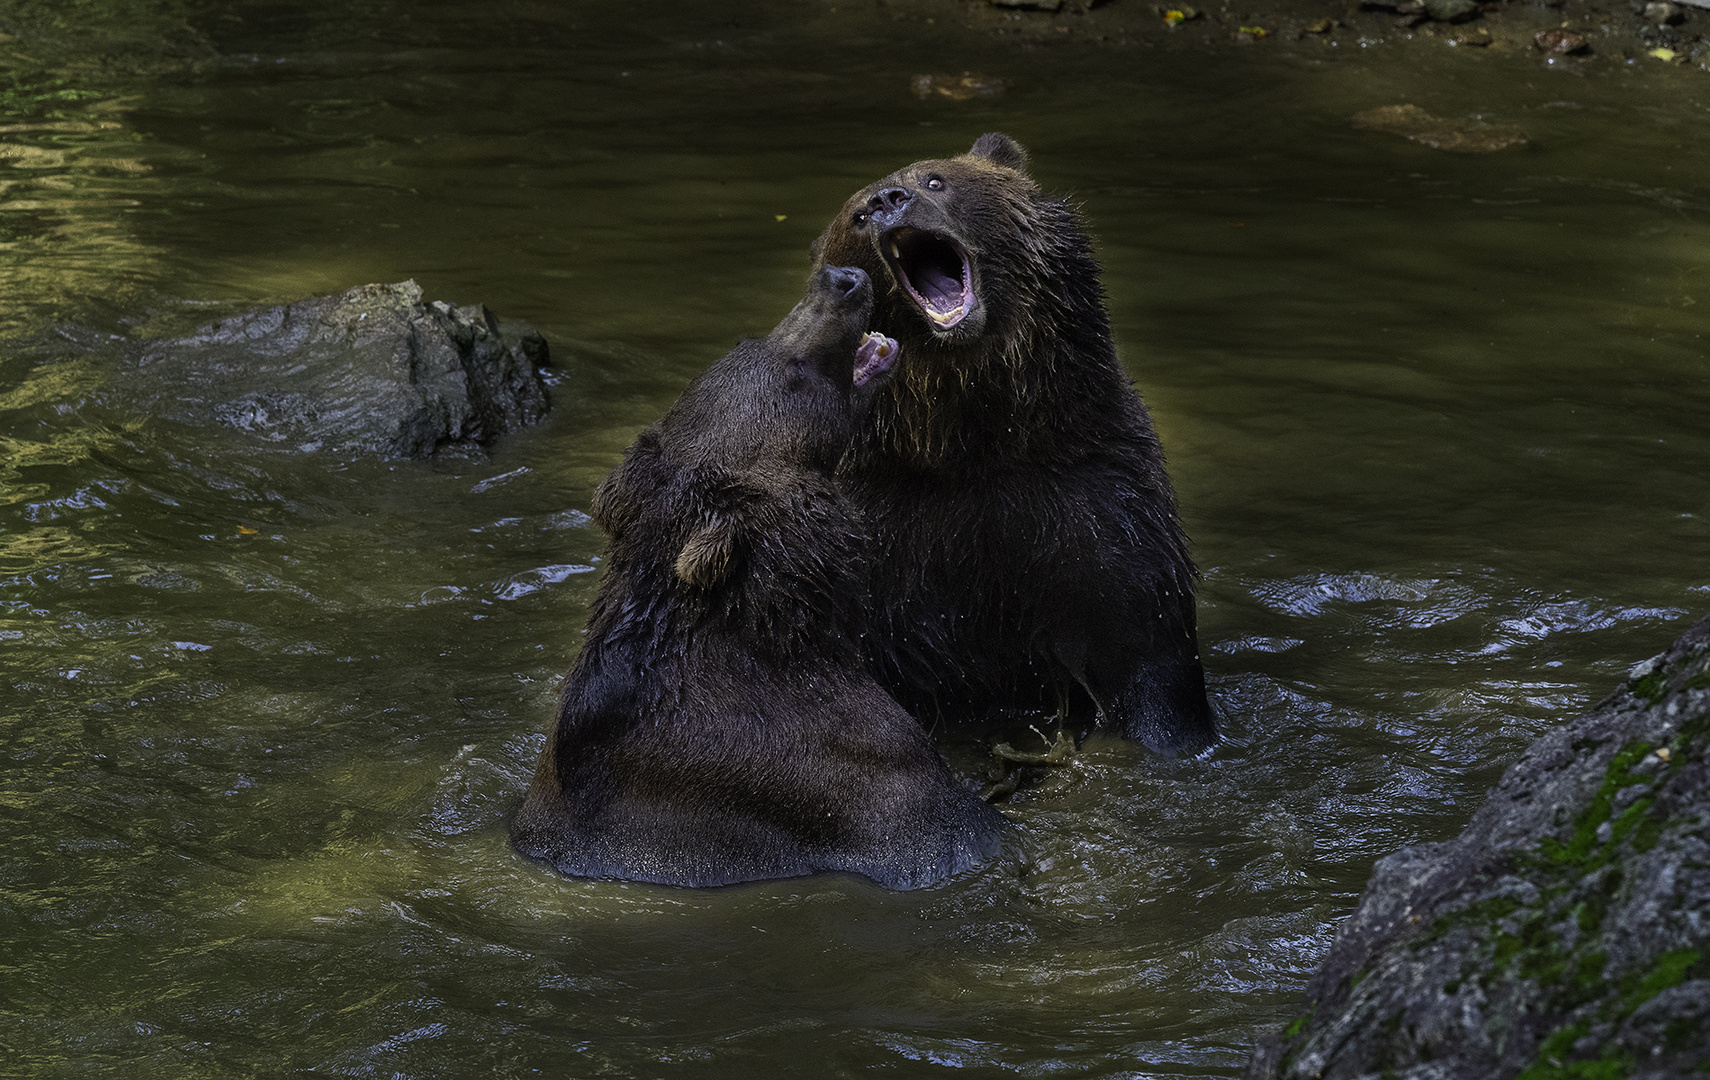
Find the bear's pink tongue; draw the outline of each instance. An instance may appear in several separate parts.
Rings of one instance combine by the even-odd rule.
[[[897,342],[893,339],[875,332],[869,332],[863,336],[856,350],[853,381],[856,387],[864,385],[871,379],[888,371],[894,363],[899,349]]]

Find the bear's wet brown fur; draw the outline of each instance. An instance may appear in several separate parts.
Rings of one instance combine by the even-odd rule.
[[[898,372],[878,393],[867,424],[839,471],[844,488],[865,512],[873,539],[870,665],[888,690],[918,718],[990,718],[1035,711],[1064,711],[1173,755],[1198,753],[1217,738],[1196,642],[1193,567],[1150,416],[1116,357],[1090,243],[1069,203],[1043,194],[1028,174],[1026,153],[1009,137],[992,132],[959,157],[917,162],[857,192],[814,244],[814,265],[861,266],[875,282],[874,328],[902,343]]]
[[[747,341],[692,382],[666,416],[639,437],[594,497],[594,518],[611,537],[607,567],[559,711],[511,836],[517,849],[568,874],[700,887],[829,871],[853,871],[893,888],[923,887],[971,866],[995,850],[1005,819],[954,779],[923,731],[880,687],[863,666],[859,643],[865,628],[865,537],[859,515],[831,478],[873,387],[855,387],[851,368],[871,311],[871,282],[860,270],[829,267],[818,272],[803,301],[762,341]]]

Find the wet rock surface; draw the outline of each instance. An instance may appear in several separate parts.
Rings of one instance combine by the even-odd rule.
[[[1408,848],[1380,861],[1355,913],[1344,923],[1324,964],[1308,985],[1305,1013],[1280,1033],[1262,1039],[1248,1068],[1250,1077],[1589,1077],[1702,1075],[1710,1063],[1710,619],[1705,618],[1663,654],[1634,667],[1626,684],[1587,715],[1539,739],[1506,773],[1461,836],[1451,841]]]
[[[1534,44],[1538,50],[1548,56],[1563,56],[1579,54],[1587,51],[1589,43],[1585,36],[1565,29],[1558,28],[1539,32],[1534,37]]]
[[[1389,11],[1399,17],[1401,26],[1412,26],[1427,20],[1443,22],[1461,22],[1477,17],[1481,8],[1473,0],[1362,0],[1361,9],[1371,11]]]
[[[913,77],[910,84],[911,92],[918,98],[925,100],[935,96],[957,101],[1001,96],[1006,88],[1003,80],[972,72],[964,72],[959,75],[935,74],[920,74]]]
[[[529,326],[501,321],[484,307],[425,302],[416,282],[363,285],[343,293],[235,315],[181,338],[150,342],[125,361],[108,395],[130,409],[191,425],[217,425],[244,433],[279,449],[422,459],[444,451],[483,448],[503,434],[538,422],[549,408],[542,370],[548,360],[547,342]]]
[[[1394,134],[1436,149],[1458,153],[1489,153],[1526,145],[1527,140],[1519,129],[1511,125],[1488,125],[1476,120],[1440,118],[1415,105],[1403,104],[1376,108],[1355,114],[1351,121],[1357,128]]]

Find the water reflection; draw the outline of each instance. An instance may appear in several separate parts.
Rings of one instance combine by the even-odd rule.
[[[43,316],[89,315],[94,297],[120,303],[137,299],[136,278],[147,273],[156,252],[133,236],[126,217],[142,208],[137,181],[152,170],[136,153],[142,136],[123,123],[126,102],[110,90],[64,87],[64,78],[15,78],[14,88],[0,92],[0,288],[14,301],[0,317],[0,337],[38,327]]]

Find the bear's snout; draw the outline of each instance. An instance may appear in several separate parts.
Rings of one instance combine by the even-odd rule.
[[[888,229],[897,223],[906,209],[915,197],[915,191],[901,186],[884,189],[869,198],[867,208],[873,224],[880,230]]]
[[[870,285],[870,279],[865,271],[857,267],[829,266],[823,271],[826,285],[846,299],[853,298],[862,289]]]

